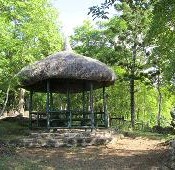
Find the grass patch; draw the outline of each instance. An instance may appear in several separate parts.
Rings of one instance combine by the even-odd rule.
[[[145,137],[149,139],[158,140],[163,140],[167,141],[175,138],[175,137],[174,135],[166,134],[162,134],[150,132],[138,131],[122,131],[122,132],[124,135],[125,136],[136,138],[137,137]]]
[[[22,157],[18,155],[15,155],[11,156],[1,156],[0,159],[0,169],[9,170],[36,170],[51,169],[50,167],[39,161],[35,161],[31,159],[24,157]]]
[[[8,118],[0,120],[0,140],[9,140],[18,139],[29,134],[28,124],[26,120],[25,121],[21,118],[19,117],[16,117],[12,118]]]
[[[21,138],[28,135],[30,131],[28,127],[28,119],[18,116],[17,117],[13,117],[9,118],[10,117],[0,120],[0,169],[7,170],[32,170],[53,169],[48,166],[41,161],[39,160],[34,160],[24,156],[19,155],[17,152],[17,148],[14,148],[14,147],[7,144],[10,141],[16,140],[17,141]]]

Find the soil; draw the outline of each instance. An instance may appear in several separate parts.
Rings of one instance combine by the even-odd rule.
[[[145,138],[141,137],[133,138],[128,137],[124,137],[118,140],[114,140],[106,146],[91,146],[83,148],[83,147],[58,148],[47,148],[37,149],[35,148],[31,149],[22,148],[17,151],[20,156],[26,157],[40,163],[44,164],[46,168],[45,169],[67,170],[71,169],[76,170],[168,170],[167,163],[169,157],[169,153],[168,146],[163,145],[162,141]]]

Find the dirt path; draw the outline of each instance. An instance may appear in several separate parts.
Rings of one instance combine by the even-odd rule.
[[[20,155],[39,162],[45,165],[45,169],[54,169],[67,170],[71,169],[80,170],[169,170],[165,165],[168,155],[168,151],[166,147],[161,145],[161,141],[157,140],[153,140],[139,137],[134,139],[125,137],[125,138],[115,141],[115,140],[106,146],[102,146],[98,147],[94,146],[83,148],[68,148],[46,149],[21,149],[18,151]]]

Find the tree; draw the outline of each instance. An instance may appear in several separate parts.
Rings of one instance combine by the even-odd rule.
[[[174,84],[174,79],[175,71],[174,67],[175,63],[174,54],[175,56],[175,50],[174,52],[175,44],[174,28],[175,18],[175,1],[171,0],[168,1],[164,0],[158,0],[154,7],[153,14],[153,18],[149,32],[148,41],[155,45],[156,47],[154,53],[157,53],[159,56],[158,60],[159,64],[164,76],[164,81],[166,81],[170,84]]]
[[[11,88],[10,93],[16,93],[16,81],[14,77],[21,68],[54,52],[59,51],[62,47],[62,37],[60,33],[60,26],[57,20],[58,16],[54,9],[50,4],[49,0],[31,0],[27,1],[15,0],[7,1],[9,0],[0,0],[0,8],[1,12],[0,19],[0,30],[1,28],[0,37],[0,71],[0,85],[1,99],[2,99],[11,83]],[[1,100],[2,104],[3,100]]]
[[[113,69],[116,73],[117,77],[117,81],[114,86],[107,89],[108,99],[108,111],[111,117],[116,117],[120,118],[123,117],[127,120],[131,119],[130,118],[130,105],[129,82],[129,70],[129,62],[130,53],[119,46],[115,46],[115,44],[113,40],[116,34],[109,30],[109,26],[111,26],[110,21],[103,22],[99,22],[95,24],[90,23],[89,21],[85,21],[82,26],[77,27],[72,37],[72,44],[75,50],[79,53],[92,57],[96,58],[112,66]],[[147,62],[145,62],[149,64],[140,63],[140,68],[137,68],[142,72],[139,71],[137,77],[140,80],[135,80],[135,100],[136,104],[135,106],[137,123],[138,122],[142,123],[147,126],[153,126],[157,123],[158,107],[158,86],[157,81],[159,75],[161,80],[160,82],[161,102],[161,115],[160,119],[161,125],[167,125],[167,123],[170,119],[169,112],[171,108],[173,103],[174,97],[170,92],[166,90],[167,88],[166,84],[162,80],[162,75],[159,68],[160,63],[154,61],[159,59],[156,53],[156,57],[148,56],[146,54]],[[118,23],[116,27],[120,30],[123,28],[122,24],[117,20]],[[146,49],[146,53],[150,53],[150,49]],[[119,126],[119,124],[115,124],[115,121],[113,121],[113,125]],[[143,62],[145,57],[143,54]],[[119,48],[123,50],[119,50]],[[122,56],[129,56],[125,57]]]
[[[104,18],[108,18],[105,9],[113,4],[118,14],[109,21],[108,28],[108,34],[112,35],[114,40],[114,44],[115,50],[122,58],[117,58],[121,61],[117,63],[124,67],[128,73],[125,78],[129,80],[130,92],[130,97],[131,119],[131,123],[133,128],[135,124],[135,86],[135,80],[143,80],[143,75],[140,74],[144,67],[146,67],[145,63],[146,59],[145,54],[145,43],[144,39],[148,30],[151,18],[152,4],[150,1],[144,0],[134,0],[130,1],[126,0],[119,1],[111,0],[106,0],[105,3],[101,3],[101,7],[97,6],[91,7],[90,10],[93,16],[98,17]]]
[[[110,37],[105,34],[104,29],[106,29],[106,27],[103,23],[99,22],[94,25],[89,21],[87,20],[88,21],[84,21],[82,26],[77,27],[74,31],[74,35],[71,36],[72,45],[73,47],[77,52],[90,57],[94,57],[98,59],[103,62],[107,63],[111,65],[114,63],[115,53],[114,55],[115,51],[113,48],[113,44],[111,44],[111,40]]]
[[[174,66],[175,62],[174,55],[175,55],[174,50],[174,41],[175,43],[174,35],[174,31],[175,11],[174,13],[175,7],[175,2],[172,0],[168,1],[164,0],[158,0],[155,5],[154,8],[153,13],[153,17],[147,40],[148,42],[154,44],[155,47],[153,51],[153,55],[151,57],[152,63],[153,61],[155,65],[157,65],[160,71],[161,75],[162,82],[168,87],[170,87],[166,89],[174,93],[174,77],[175,73]],[[159,100],[161,103],[161,88],[158,88],[159,94]],[[160,124],[160,115],[158,112],[158,124]],[[159,84],[159,81],[156,83]],[[160,109],[161,105],[159,105]]]

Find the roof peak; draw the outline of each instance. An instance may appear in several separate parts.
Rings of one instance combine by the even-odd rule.
[[[70,37],[66,36],[64,38],[64,51],[67,51],[72,52],[73,51],[70,44],[69,38]]]

